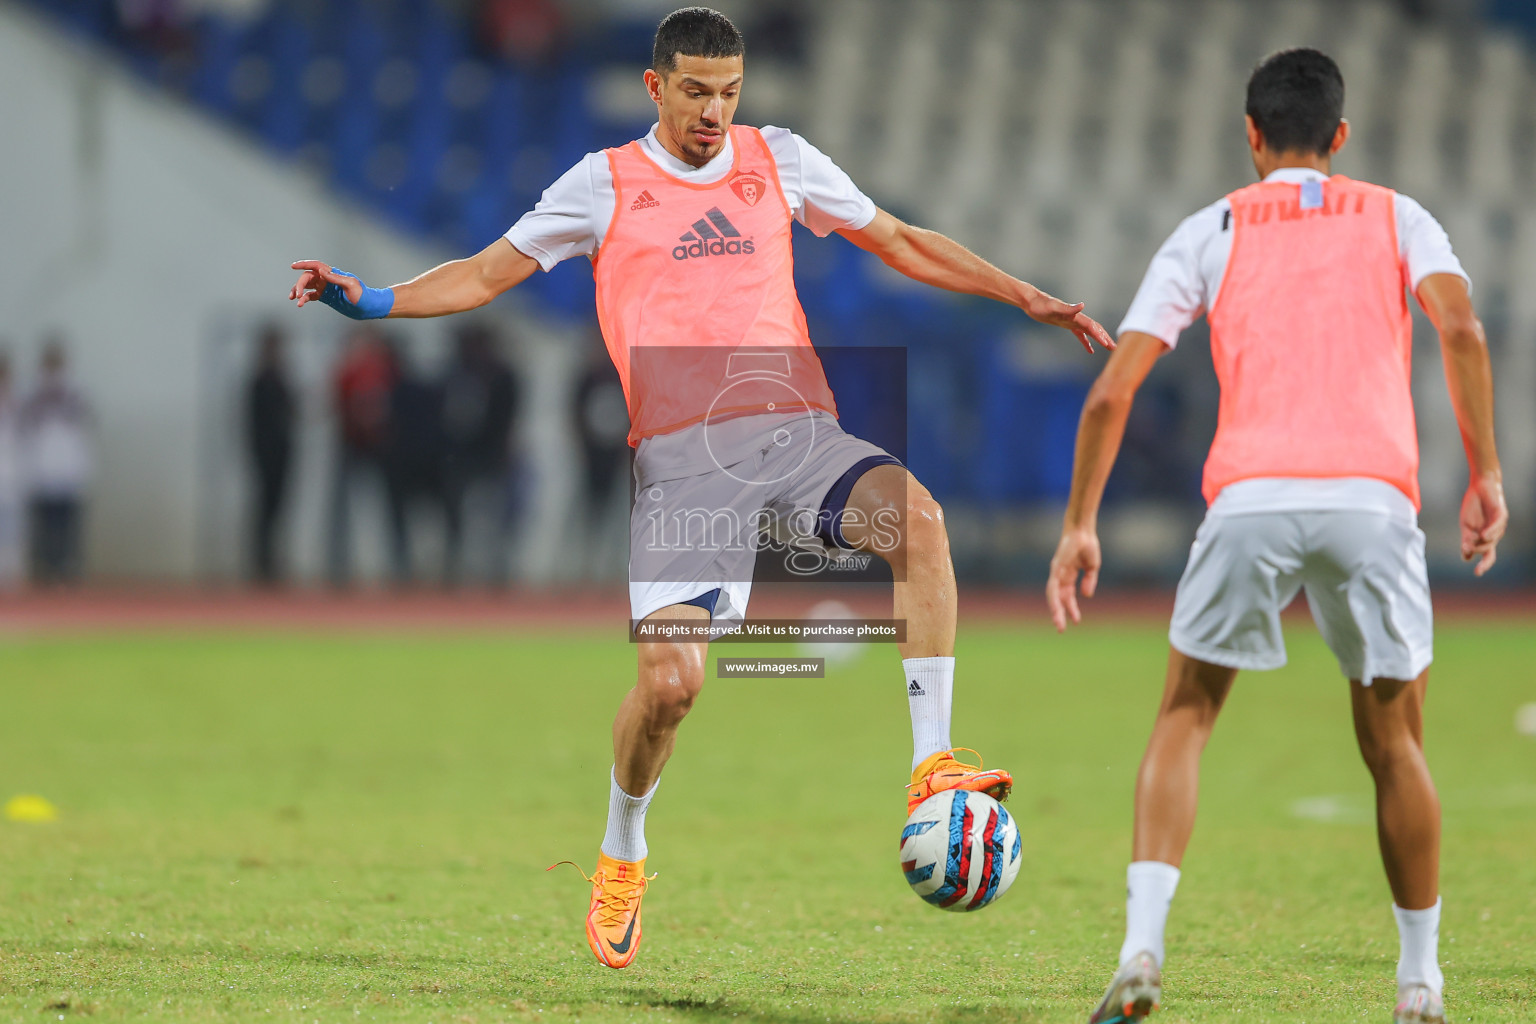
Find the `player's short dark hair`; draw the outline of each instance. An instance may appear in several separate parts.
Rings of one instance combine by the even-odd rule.
[[[736,26],[722,13],[705,7],[696,6],[679,9],[666,16],[658,25],[653,50],[652,69],[664,75],[675,69],[677,55],[708,58],[743,56],[744,40]]]
[[[1343,114],[1344,82],[1340,69],[1332,58],[1314,48],[1295,48],[1273,54],[1260,63],[1251,76],[1247,86],[1246,111],[1264,137],[1270,149],[1277,152],[1308,151],[1323,155],[1328,153]]]

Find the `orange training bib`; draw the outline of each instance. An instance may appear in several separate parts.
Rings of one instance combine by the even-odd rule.
[[[1410,387],[1412,330],[1397,239],[1393,191],[1335,175],[1324,182],[1255,184],[1230,194],[1233,246],[1218,297],[1209,314],[1212,355],[1220,386],[1218,428],[1204,471],[1203,492],[1208,503],[1229,483],[1256,477],[1372,477],[1394,484],[1419,507],[1417,436]]]
[[[697,184],[684,181],[657,167],[636,142],[607,152],[616,194],[614,216],[594,262],[599,320],[606,344],[623,383],[631,417],[630,443],[705,421],[758,413],[822,409],[835,415],[835,404],[810,338],[794,285],[790,211],[770,149],[756,128],[732,127],[734,161],[731,171],[717,183]]]

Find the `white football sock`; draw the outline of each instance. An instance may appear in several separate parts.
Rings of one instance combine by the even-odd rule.
[[[655,793],[659,780],[643,796],[635,797],[624,791],[617,782],[616,775],[611,772],[610,804],[605,835],[601,845],[602,852],[613,859],[632,862],[643,860],[647,855],[648,850],[644,834],[644,820],[649,805]]]
[[[1397,979],[1399,986],[1411,984],[1425,984],[1439,995],[1443,990],[1443,975],[1438,962],[1438,937],[1442,901],[1438,899],[1432,907],[1418,910],[1406,910],[1393,904],[1400,937],[1400,958],[1397,969]]]
[[[1142,951],[1150,952],[1161,967],[1164,957],[1164,934],[1169,911],[1180,877],[1180,870],[1172,865],[1155,861],[1138,861],[1130,864],[1127,871],[1127,921],[1126,936],[1120,955],[1121,966]]]
[[[936,752],[951,749],[950,727],[955,659],[951,657],[904,658],[903,666],[911,716],[914,747],[912,770]]]

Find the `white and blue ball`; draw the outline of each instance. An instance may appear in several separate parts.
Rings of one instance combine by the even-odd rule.
[[[1023,845],[1015,820],[998,801],[985,793],[950,790],[927,798],[908,818],[901,835],[901,863],[906,879],[916,894],[930,904],[951,911],[972,911],[991,905],[1007,891],[1019,872]]]

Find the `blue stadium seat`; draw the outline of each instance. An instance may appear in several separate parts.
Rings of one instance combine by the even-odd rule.
[[[387,42],[383,28],[369,8],[355,3],[357,9],[347,21],[347,31],[342,34],[341,58],[345,69],[346,99],[336,110],[333,140],[333,179],[345,190],[359,196],[368,194],[367,167],[379,134],[381,117],[374,95],[374,83],[385,61]]]
[[[259,130],[262,137],[280,153],[290,154],[297,150],[302,141],[306,108],[301,89],[303,77],[312,47],[309,31],[301,20],[294,18],[274,18],[270,27],[267,52],[271,74],[271,85],[267,92],[260,116]]]
[[[981,454],[976,470],[976,496],[985,503],[999,505],[1065,500],[1070,488],[1074,443],[1079,415],[1087,390],[1087,382],[1072,376],[1026,376],[1017,369],[1008,353],[1012,342],[993,340],[986,344],[987,357],[981,394],[977,449]],[[1064,336],[1041,329],[1024,344],[1067,344]]]

